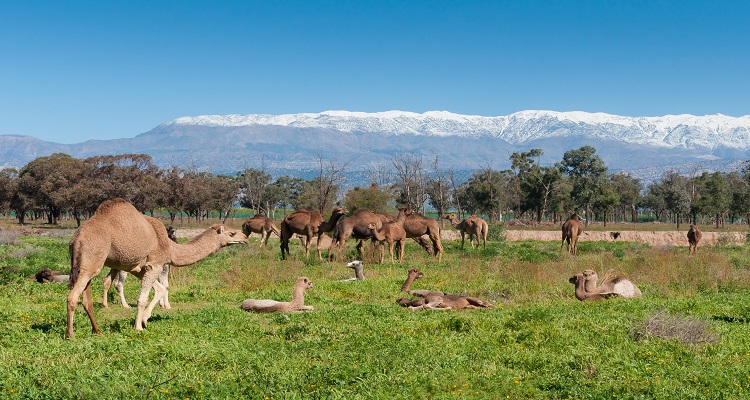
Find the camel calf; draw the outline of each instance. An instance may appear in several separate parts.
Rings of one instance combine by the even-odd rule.
[[[691,224],[690,228],[687,234],[688,242],[689,240],[689,254],[694,255],[697,250],[697,246],[702,237],[702,233],[695,224]]]
[[[251,299],[244,300],[240,308],[246,311],[261,313],[282,312],[313,311],[314,306],[304,306],[304,292],[314,286],[312,282],[306,277],[298,277],[294,287],[293,297],[291,302],[280,302],[275,300],[265,299],[261,300]]]
[[[249,217],[242,225],[242,233],[249,237],[251,233],[257,233],[261,235],[260,247],[267,246],[270,235],[273,233],[280,237],[281,235],[279,228],[277,228],[272,219],[256,213],[253,217]]]
[[[585,279],[583,273],[579,273],[569,278],[569,282],[575,285],[575,296],[578,300],[583,301],[598,301],[607,299],[618,295],[615,293],[590,293],[586,292],[585,287]]]

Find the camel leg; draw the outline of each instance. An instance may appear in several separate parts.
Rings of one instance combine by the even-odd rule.
[[[394,261],[394,246],[395,242],[392,240],[390,240],[389,243],[389,253],[392,266],[395,262]],[[382,254],[381,256],[381,264],[382,262]]]
[[[114,269],[110,269],[110,271],[104,279],[103,282],[103,292],[102,303],[103,307],[108,308],[108,293],[111,286],[113,280],[113,276],[116,272],[116,270]]]
[[[102,267],[98,268],[90,274],[85,273],[85,268],[81,266],[78,278],[67,296],[67,324],[66,337],[70,338],[74,337],[73,327],[74,315],[79,299],[83,293],[84,295],[84,300],[83,304],[91,323],[92,327],[92,332],[96,334],[101,333],[95,321],[93,311],[93,304],[87,305],[85,294],[88,288],[88,301],[91,302],[90,285],[92,277],[97,275],[100,271]]]
[[[169,304],[168,295],[169,283],[168,278],[170,267],[167,263],[162,269],[162,271],[157,281],[164,286],[165,292],[162,298],[159,302],[161,308],[168,309],[172,308],[170,302]]]
[[[461,234],[461,247],[462,251],[464,249],[465,235],[464,231],[462,229]]]
[[[399,262],[402,263],[403,261],[404,254],[405,248],[405,239],[401,239],[399,242]]]
[[[443,251],[443,247],[438,236],[434,236],[430,235],[430,238],[433,244],[433,247],[436,249],[435,254],[438,258],[438,262],[441,262],[442,260]]]
[[[90,279],[83,292],[82,305],[89,318],[92,325],[92,334],[102,334],[98,327],[95,321],[94,316],[94,312],[93,301],[91,293],[91,281]]]
[[[120,299],[121,303],[124,308],[131,308],[126,299],[124,293],[124,283],[127,276],[127,273],[123,271],[113,269],[114,285]]]
[[[163,285],[157,279],[153,283],[153,288],[155,293],[153,298],[144,312],[143,325],[145,327],[147,321],[150,317],[157,303],[160,303],[167,291]]]
[[[150,310],[147,314],[147,308],[153,309],[152,305],[159,301],[163,293],[164,288],[160,283],[158,288],[156,288],[157,279],[162,269],[157,269],[152,266],[147,266],[136,275],[141,281],[141,290],[137,302],[137,310],[134,328],[137,331],[142,331],[145,327],[149,316],[150,318]],[[147,307],[149,293],[152,287],[155,287],[155,290],[154,302]]]

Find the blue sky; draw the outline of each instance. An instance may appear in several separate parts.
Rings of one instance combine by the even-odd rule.
[[[341,110],[372,112],[395,110],[421,112],[440,109],[463,114],[498,116],[529,109],[600,112],[632,116],[655,116],[669,114],[722,114],[734,116],[750,115],[750,1],[383,1],[96,1],[9,1],[0,6],[0,134],[28,135],[61,143],[132,137],[179,117],[212,114],[276,114]]]

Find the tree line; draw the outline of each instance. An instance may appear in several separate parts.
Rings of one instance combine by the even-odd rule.
[[[342,190],[349,164],[319,158],[317,176],[308,180],[286,175],[273,177],[262,168],[245,168],[234,175],[214,174],[193,168],[160,168],[145,154],[109,155],[78,159],[62,153],[37,158],[19,170],[7,168],[0,171],[0,212],[7,215],[13,213],[21,225],[30,219],[57,224],[63,216],[74,218],[78,224],[92,214],[104,199],[123,197],[144,213],[167,212],[173,224],[177,215],[199,220],[214,214],[225,220],[240,206],[274,217],[277,211],[305,207],[325,214],[336,205],[345,206],[352,212],[362,208],[385,213],[401,203],[423,212],[428,204],[441,218],[451,210],[463,214],[480,214],[493,221],[516,219],[559,222],[573,212],[584,215],[586,221],[619,222],[647,219],[674,223],[695,222],[722,224],[750,218],[750,165],[737,172],[706,172],[685,176],[673,171],[667,172],[660,181],[646,185],[624,172],[610,173],[594,147],[585,146],[564,153],[562,160],[551,165],[540,165],[541,149],[510,155],[510,170],[496,170],[488,166],[461,180],[455,170],[441,168],[438,156],[431,160],[408,154],[398,155],[381,164],[370,166],[366,173],[369,184]]]

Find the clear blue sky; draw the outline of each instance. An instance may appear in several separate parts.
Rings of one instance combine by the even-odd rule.
[[[632,116],[653,116],[669,114],[722,114],[735,116],[750,115],[750,1],[425,1],[407,0],[385,1],[36,1],[10,0],[0,6],[0,134],[23,134],[63,143],[75,143],[87,140],[133,137],[178,117],[211,114],[276,114],[338,110],[373,112],[392,110],[420,112],[442,110],[464,114],[496,116],[529,109],[600,112]]]

